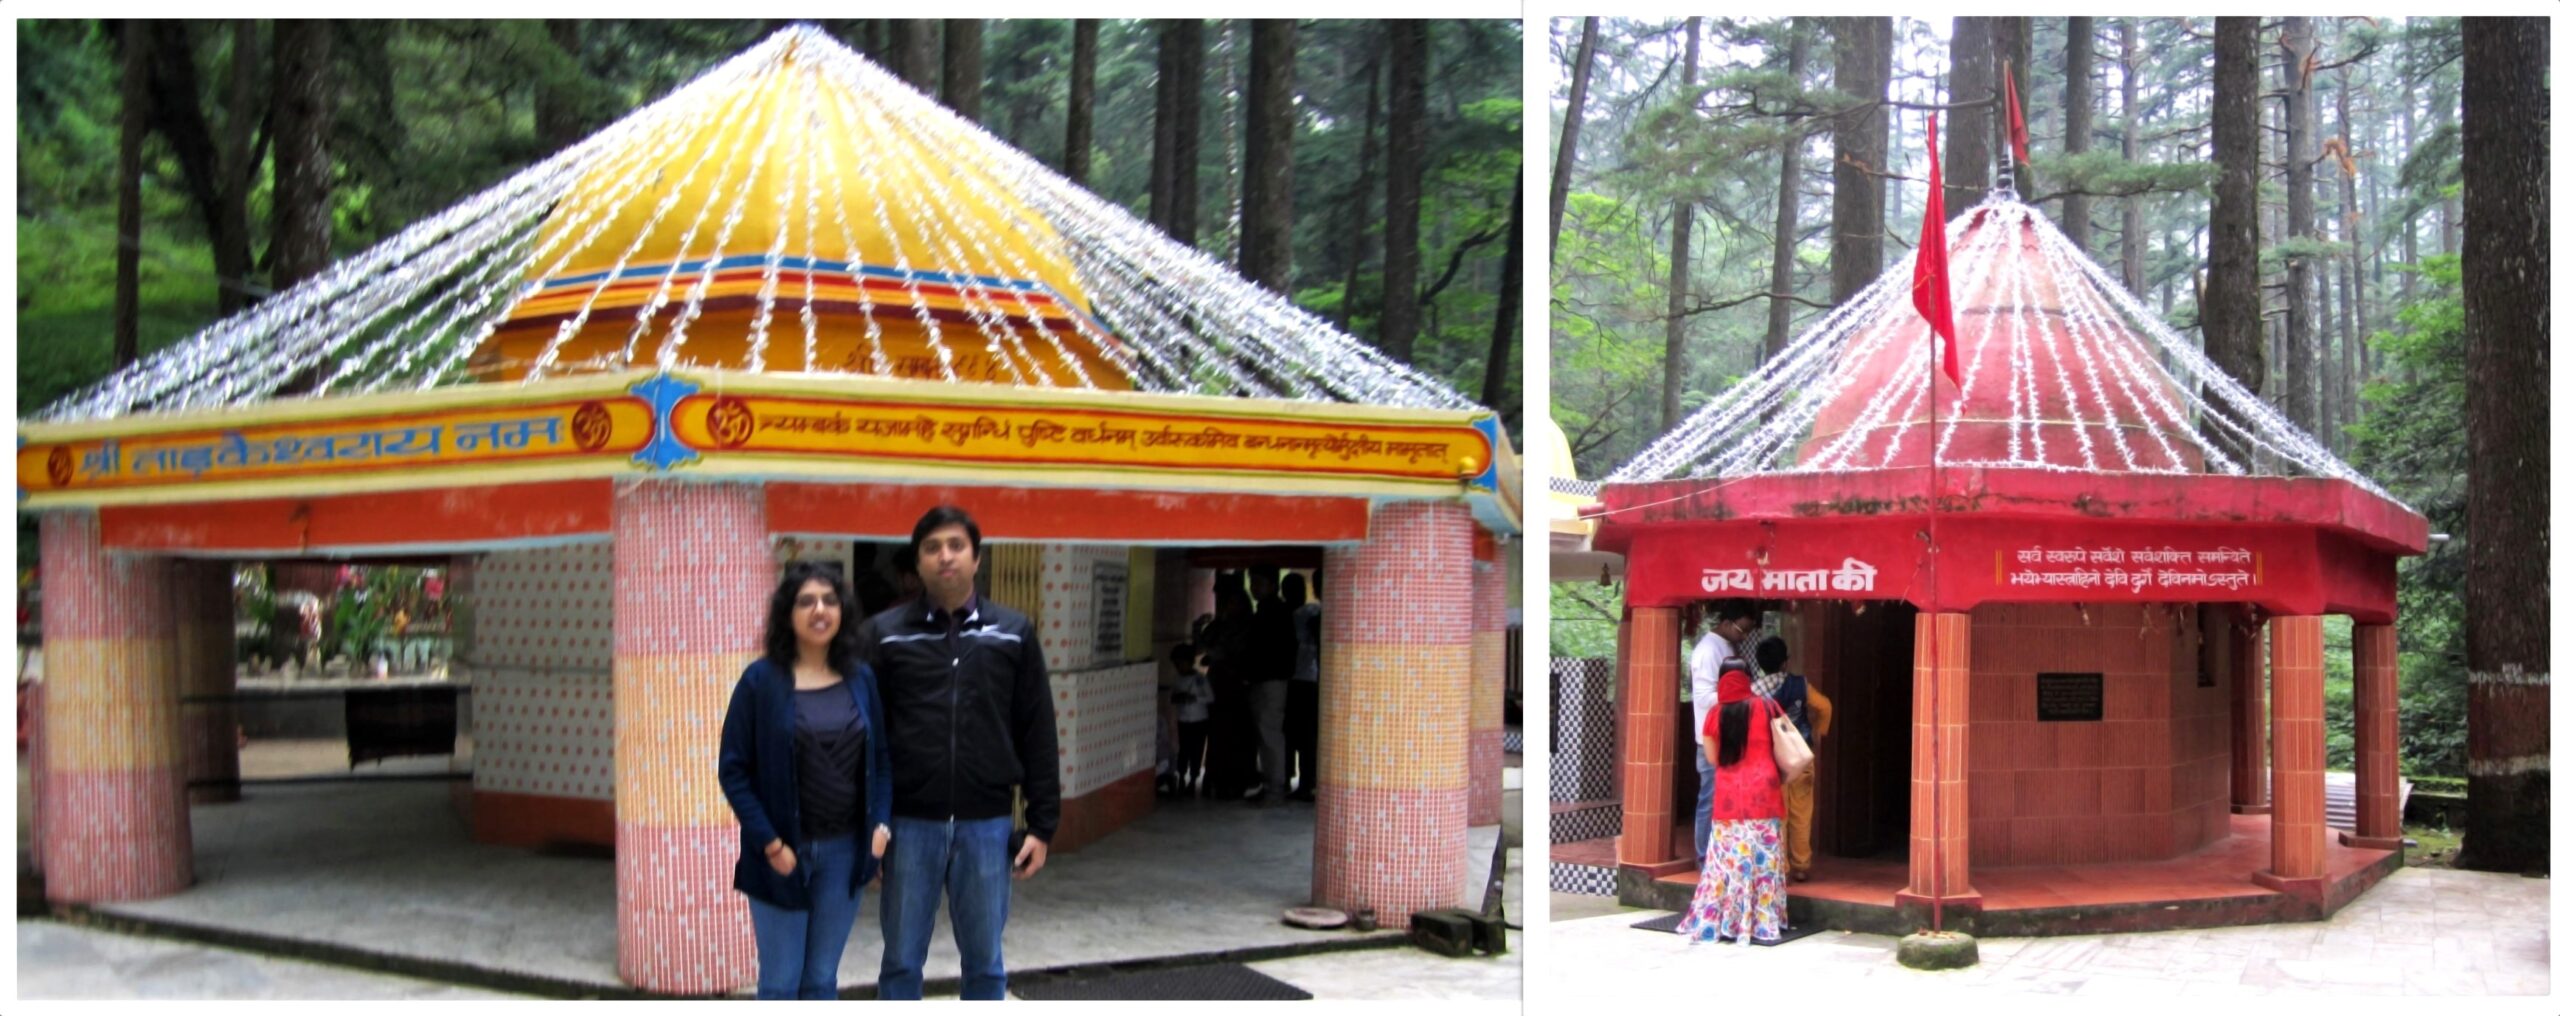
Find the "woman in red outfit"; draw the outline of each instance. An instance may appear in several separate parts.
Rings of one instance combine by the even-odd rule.
[[[1717,708],[1704,716],[1701,734],[1718,767],[1711,838],[1697,889],[1678,931],[1697,940],[1776,943],[1784,929],[1786,906],[1781,778],[1772,750],[1770,722],[1778,714],[1772,701],[1751,694],[1748,675],[1739,670],[1727,670],[1718,680]]]

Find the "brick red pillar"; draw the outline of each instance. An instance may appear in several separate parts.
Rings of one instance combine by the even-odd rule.
[[[1375,506],[1364,544],[1326,552],[1322,648],[1313,899],[1320,905],[1348,911],[1373,908],[1382,927],[1406,927],[1413,911],[1463,904],[1466,895],[1469,689],[1472,669],[1473,518],[1456,502],[1406,501]]]
[[[1678,695],[1684,678],[1679,651],[1679,609],[1675,607],[1631,607],[1619,647],[1622,675],[1620,694],[1626,716],[1620,739],[1623,755],[1620,783],[1624,815],[1619,850],[1620,864],[1685,870],[1692,867],[1691,858],[1675,855],[1675,830],[1690,823],[1695,803],[1675,801],[1675,739],[1690,736],[1680,729]]]
[[[2238,618],[2230,641],[2233,706],[2231,710],[2231,805],[2233,814],[2256,815],[2268,813],[2266,703],[2266,625]]]
[[[778,575],[769,545],[762,487],[652,480],[617,484],[613,520],[614,651],[613,678],[615,841],[619,975],[636,987],[668,993],[717,994],[748,986],[756,977],[756,955],[745,899],[731,885],[739,849],[738,826],[717,784],[719,736],[729,697],[746,664],[759,655],[768,599]]]
[[[1971,618],[1965,613],[1918,613],[1913,656],[1913,750],[1908,887],[1897,894],[1897,904],[1907,907],[1938,903],[1945,912],[1960,916],[1979,911],[1980,898],[1970,883],[1969,753]]]
[[[186,797],[171,563],[165,559],[105,554],[95,513],[63,512],[45,515],[40,524],[45,604],[45,757],[40,788],[46,899],[56,902],[93,903],[153,898],[177,892],[193,882],[191,828]]]
[[[189,800],[198,803],[233,802],[240,798],[237,711],[230,697],[238,690],[231,566],[220,562],[175,562],[173,594],[186,775]]]
[[[2270,622],[2273,691],[2270,699],[2272,778],[2271,862],[2269,868],[2252,874],[2258,884],[2314,901],[2322,899],[2327,840],[2325,825],[2325,742],[2323,704],[2323,645],[2320,616],[2283,616]]]
[[[1472,566],[1472,620],[1468,826],[1500,825],[1503,788],[1503,709],[1505,638],[1504,577],[1497,561],[1476,560]],[[1488,548],[1479,545],[1480,554]]]
[[[2356,624],[2352,635],[2356,793],[2356,821],[2354,833],[2340,837],[2345,845],[2370,849],[2400,850],[2402,833],[2399,782],[2401,777],[2398,723],[2398,658],[2396,624]]]

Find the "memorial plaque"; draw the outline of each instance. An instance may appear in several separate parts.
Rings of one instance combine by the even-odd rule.
[[[2041,722],[2064,721],[2099,721],[2103,719],[2103,675],[2099,673],[2038,673],[2036,685],[2037,720]]]
[[[1124,620],[1128,605],[1128,568],[1125,560],[1098,560],[1093,563],[1091,585],[1094,607],[1092,651],[1096,661],[1118,662],[1122,659]]]

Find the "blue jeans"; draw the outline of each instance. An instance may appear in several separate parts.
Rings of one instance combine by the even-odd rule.
[[[1701,747],[1696,759],[1700,782],[1693,827],[1695,866],[1702,870],[1712,831],[1712,813],[1717,770],[1714,760]]]
[[[856,836],[848,835],[813,841],[797,863],[809,866],[811,909],[792,910],[750,898],[749,905],[758,958],[758,999],[837,999],[837,974],[858,908],[859,899],[850,886],[855,860]]]
[[[880,916],[884,942],[877,996],[882,999],[921,999],[924,963],[935,925],[938,905],[948,893],[955,942],[961,955],[964,1000],[1003,1000],[1007,994],[1001,939],[1009,908],[1011,860],[1006,851],[1012,831],[1011,817],[944,821],[894,817]]]

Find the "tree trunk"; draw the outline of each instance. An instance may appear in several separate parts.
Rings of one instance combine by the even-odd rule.
[[[1667,432],[1681,418],[1680,405],[1686,373],[1686,319],[1683,312],[1688,299],[1691,237],[1695,211],[1693,203],[1683,200],[1674,202],[1670,270],[1666,286],[1665,347],[1659,402],[1658,432]],[[1684,27],[1683,86],[1695,86],[1701,18],[1687,18]],[[1685,118],[1674,133],[1686,133],[1695,123]]]
[[[1383,294],[1379,346],[1388,356],[1411,363],[1420,322],[1417,286],[1420,273],[1420,221],[1422,180],[1426,147],[1425,126],[1429,21],[1402,19],[1385,22],[1388,47],[1388,130],[1386,148],[1386,203],[1384,211],[1384,249]]]
[[[972,121],[980,121],[982,108],[984,41],[984,22],[976,19],[946,19],[943,24],[941,90],[945,105],[962,117]]]
[[[2314,303],[2318,319],[2313,332],[2317,374],[2319,379],[2318,408],[2319,433],[2324,446],[2334,450],[2342,447],[2339,442],[2337,393],[2339,382],[2336,317],[2333,311],[2336,293],[2330,283],[2332,259],[2323,258],[2312,261]]]
[[[1072,58],[1065,130],[1065,151],[1062,161],[1064,175],[1072,182],[1084,184],[1090,174],[1093,136],[1095,71],[1097,59],[1099,21],[1094,19],[1078,19],[1073,22]]]
[[[2368,324],[2358,192],[2360,185],[2351,111],[2352,67],[2340,68],[2337,109],[2340,141],[2350,158],[2342,161],[2340,183],[2343,204],[2342,227],[2349,249],[2343,319],[2344,389],[2341,393],[2342,423],[2353,424],[2360,416],[2360,393],[2364,375],[2364,353]]]
[[[2066,20],[2065,153],[2076,156],[2089,150],[2094,101],[2093,64],[2093,18],[2072,16]],[[2062,229],[2075,246],[2087,248],[2091,223],[2090,200],[2084,193],[2074,193],[2064,197]]]
[[[1781,155],[1776,220],[1773,239],[1771,283],[1768,318],[1761,358],[1763,363],[1777,356],[1789,341],[1798,227],[1800,140],[1791,136],[1785,140]],[[1809,36],[1805,30],[1790,26],[1786,69],[1790,83],[1798,83],[1806,62]]]
[[[2285,17],[2279,42],[2282,53],[2286,118],[2286,175],[2285,240],[2289,243],[2313,238],[2314,232],[2311,179],[2318,150],[2316,140],[2317,126],[2306,67],[2314,44],[2309,17]],[[2314,319],[2310,258],[2299,254],[2285,257],[2286,339],[2284,409],[2287,418],[2306,431],[2318,434]]]
[[[142,224],[141,183],[149,117],[152,32],[145,29],[142,22],[127,20],[120,27],[121,62],[115,265],[115,287],[112,317],[112,366],[118,370],[139,359],[139,258]]]
[[[279,291],[320,272],[330,261],[332,234],[332,165],[329,151],[333,90],[330,79],[333,24],[323,20],[280,19],[276,24],[273,147],[273,288]]]
[[[2120,68],[2123,76],[2121,100],[2122,156],[2129,165],[2138,162],[2141,156],[2138,96],[2139,68],[2139,20],[2126,19],[2122,25],[2119,41]],[[2145,289],[2147,278],[2143,261],[2147,246],[2141,197],[2129,196],[2121,199],[2120,251],[2123,282],[2131,292],[2139,293]]]
[[[2212,187],[2209,217],[2210,240],[2200,318],[2208,359],[2252,394],[2262,390],[2264,372],[2257,259],[2258,78],[2255,17],[2223,17],[2214,19],[2213,88],[2210,126],[2211,153],[2219,171]],[[2210,425],[2205,433],[2228,453],[2247,463],[2247,444],[2241,434]],[[2206,399],[2226,419],[2237,419],[2235,406],[2207,388]]]
[[[245,191],[228,186],[234,175],[221,163],[221,154],[197,100],[200,90],[193,58],[192,22],[158,20],[131,23],[152,35],[149,45],[152,63],[149,109],[153,129],[166,141],[179,162],[187,190],[205,224],[215,268],[218,312],[226,316],[250,305],[256,297],[249,277],[252,271]]]
[[[1486,372],[1479,403],[1502,413],[1516,428],[1520,414],[1515,407],[1506,411],[1505,386],[1516,373],[1508,364],[1522,309],[1524,261],[1523,197],[1525,192],[1525,167],[1516,171],[1503,267],[1502,287],[1499,292],[1486,362]]]
[[[1948,98],[1949,105],[1980,104],[1944,114],[1944,208],[1950,222],[1983,199],[1992,183],[1994,162],[1993,139],[1998,131],[1999,51],[1995,49],[1994,17],[1955,17],[1950,48],[1953,63]]]
[[[1892,19],[1883,17],[1838,17],[1830,19],[1837,55],[1837,88],[1854,104],[1835,127],[1830,301],[1840,307],[1881,274],[1883,254],[1883,211],[1890,111],[1884,102],[1891,71]]]
[[[2468,687],[2468,819],[2458,866],[2480,870],[2545,873],[2549,871],[2549,434],[2547,428],[2549,387],[2548,34],[2544,18],[2464,18],[2462,23],[2463,301],[2465,315],[2468,544],[2464,623]]]
[[[933,21],[921,19],[894,19],[889,22],[889,41],[890,69],[902,80],[918,91],[929,96],[933,93],[935,54]]]
[[[1370,196],[1375,187],[1374,178],[1378,122],[1381,116],[1381,77],[1384,59],[1383,33],[1372,36],[1365,72],[1367,99],[1361,129],[1358,165],[1351,192],[1345,201],[1352,214],[1343,217],[1345,279],[1342,292],[1339,327],[1346,332],[1352,332],[1355,302],[1362,264],[1366,255],[1366,240],[1372,220],[1369,214]]]
[[[1292,291],[1290,246],[1293,214],[1294,74],[1297,23],[1289,19],[1260,19],[1253,21],[1240,228],[1241,274],[1285,297]]]
[[[1198,20],[1160,20],[1156,128],[1150,192],[1150,218],[1161,230],[1188,246],[1196,241],[1200,99],[1204,60],[1202,23]]]
[[[586,131],[583,113],[583,93],[555,78],[547,78],[537,84],[535,100],[535,131],[541,151],[546,154],[557,152],[577,142]],[[580,68],[583,21],[576,19],[553,19],[545,21],[546,34],[572,68]]]
[[[1598,17],[1585,17],[1574,61],[1574,75],[1565,118],[1560,131],[1550,191],[1550,244],[1551,262],[1560,247],[1561,223],[1569,203],[1569,188],[1584,111],[1596,42]]]

